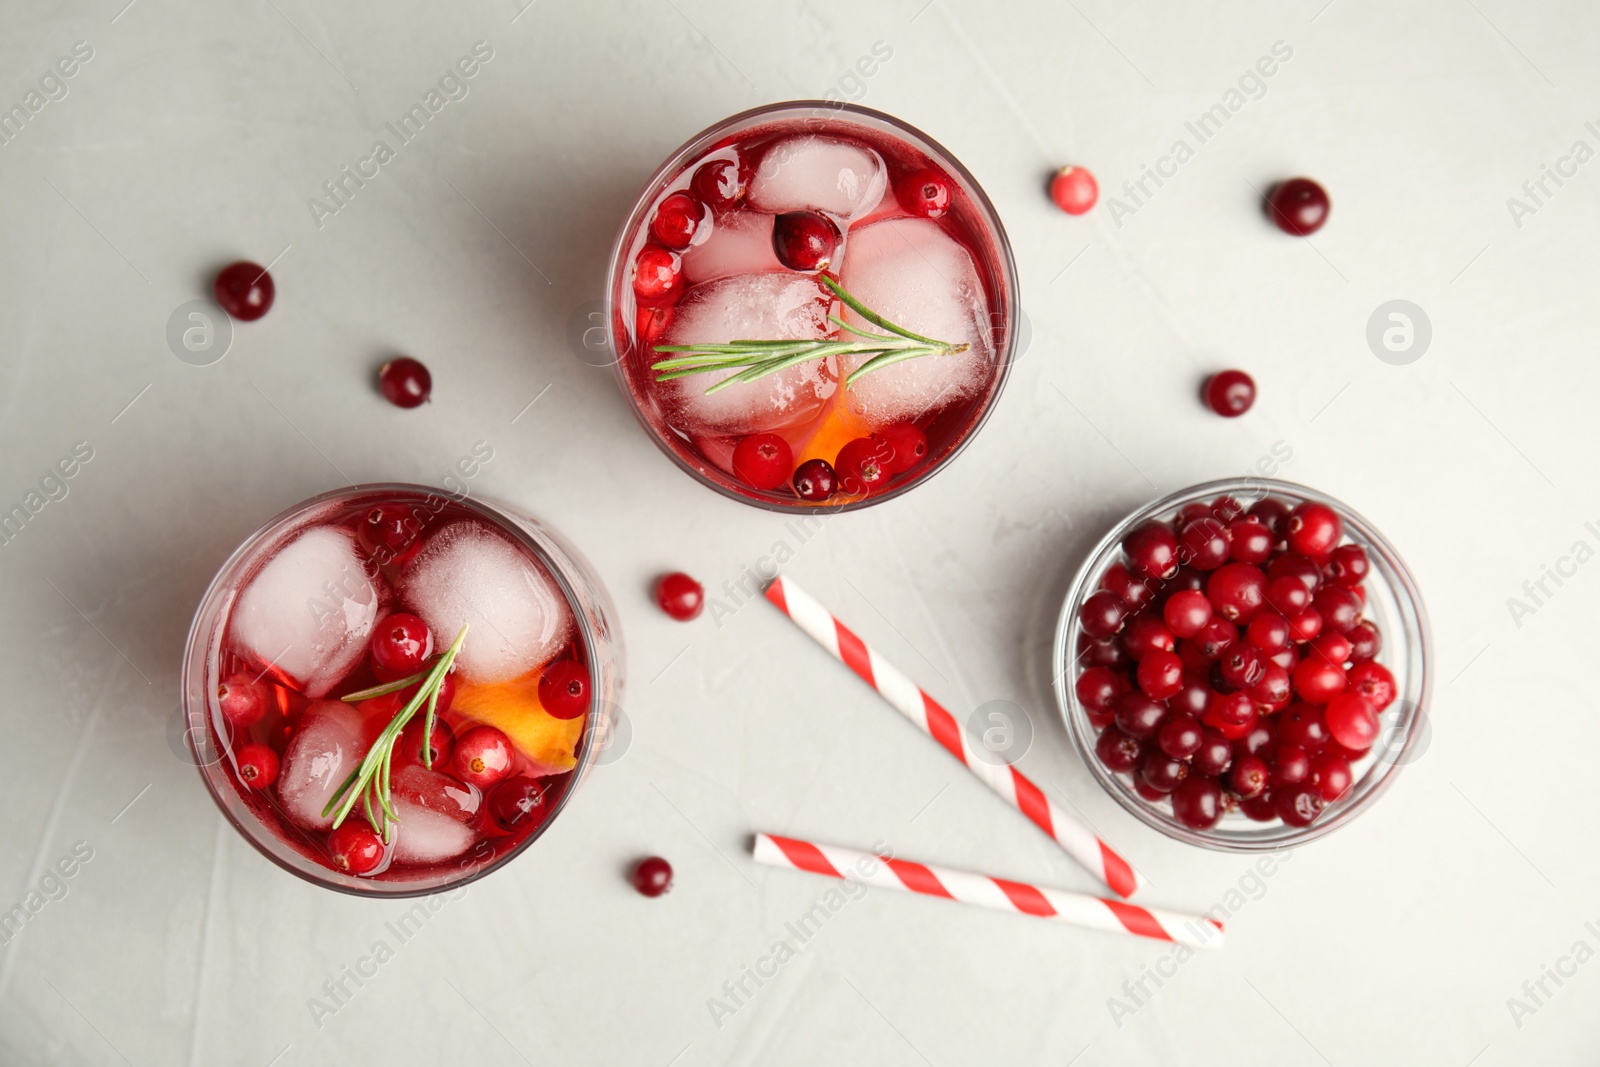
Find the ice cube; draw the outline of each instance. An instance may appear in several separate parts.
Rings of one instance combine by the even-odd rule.
[[[878,152],[836,139],[811,135],[796,135],[774,142],[763,155],[750,184],[749,201],[754,207],[774,214],[800,210],[822,211],[852,220],[870,213],[883,198],[886,186],[886,169]]]
[[[448,647],[465,623],[471,627],[455,663],[466,681],[485,684],[508,681],[544,665],[562,649],[572,632],[573,620],[565,598],[553,580],[506,537],[480,521],[462,520],[440,528],[405,567],[399,584],[403,601],[430,625],[437,648]]]
[[[364,653],[380,609],[380,592],[365,570],[353,533],[338,527],[318,526],[305,530],[283,547],[259,570],[241,594],[232,615],[232,632],[241,650],[258,668],[268,668],[313,699],[325,695],[357,662]]]
[[[898,218],[872,223],[852,232],[849,250],[842,264],[841,281],[844,288],[886,319],[916,333],[945,342],[970,344],[971,349],[961,354],[917,357],[861,377],[849,390],[850,405],[874,426],[918,418],[980,392],[993,362],[987,298],[969,252],[931,220]],[[847,308],[843,320],[859,328],[882,333]],[[869,357],[850,357],[841,360],[840,379]]]
[[[682,256],[682,269],[688,282],[694,284],[739,274],[784,270],[776,257],[772,241],[773,216],[751,211],[733,211],[715,218],[709,238],[685,251]]]
[[[439,763],[435,760],[435,769],[429,769],[419,764],[411,763],[393,768],[391,778],[391,798],[400,798],[435,813],[446,815],[461,823],[471,823],[476,817],[482,805],[482,793],[475,787],[439,770]]]
[[[674,345],[724,343],[736,340],[798,339],[827,337],[835,327],[827,320],[831,297],[811,276],[793,273],[740,274],[696,286],[686,293],[661,343]],[[835,379],[831,361],[802,363],[749,383],[738,384],[708,395],[706,389],[736,372],[708,372],[656,384],[670,423],[692,434],[739,434],[780,428],[811,417],[834,391]],[[675,353],[650,353],[650,361],[669,358]]]
[[[355,708],[341,701],[318,701],[306,708],[299,728],[290,742],[283,758],[277,789],[285,813],[293,823],[309,829],[327,830],[332,826],[332,816],[321,813],[338,788],[366,755],[361,715]]]
[[[399,823],[393,828],[395,861],[421,864],[441,862],[458,856],[473,844],[477,836],[474,830],[446,814],[433,811],[394,795],[391,803]]]

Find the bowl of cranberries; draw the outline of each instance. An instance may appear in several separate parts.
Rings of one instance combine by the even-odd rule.
[[[1428,693],[1429,630],[1416,584],[1397,552],[1371,524],[1339,501],[1298,484],[1240,478],[1199,485],[1156,501],[1130,514],[1104,537],[1077,575],[1063,607],[1054,649],[1055,689],[1073,743],[1102,786],[1140,820],[1179,840],[1221,850],[1264,851],[1314,839],[1351,820],[1371,805],[1418,750]]]

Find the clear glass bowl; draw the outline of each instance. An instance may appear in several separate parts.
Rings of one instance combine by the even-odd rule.
[[[1414,580],[1395,548],[1365,519],[1341,501],[1297,484],[1254,477],[1210,482],[1179,491],[1134,511],[1106,534],[1077,573],[1060,613],[1053,652],[1053,686],[1068,732],[1080,756],[1102,787],[1136,818],[1176,840],[1217,850],[1249,852],[1274,850],[1306,843],[1333,832],[1371,807],[1403,766],[1417,758],[1425,745],[1431,639],[1425,610]],[[1211,501],[1227,494],[1248,506],[1268,495],[1292,506],[1312,500],[1335,509],[1343,519],[1345,540],[1365,548],[1371,561],[1364,615],[1380,628],[1384,642],[1376,659],[1395,675],[1397,698],[1381,715],[1380,736],[1369,754],[1353,766],[1354,784],[1344,798],[1329,805],[1311,825],[1299,829],[1280,822],[1258,823],[1238,812],[1228,813],[1213,829],[1196,830],[1179,823],[1167,804],[1147,801],[1134,790],[1130,776],[1111,771],[1096,757],[1095,748],[1098,733],[1077,697],[1074,684],[1079,671],[1076,661],[1081,633],[1079,607],[1097,588],[1108,567],[1122,559],[1121,542],[1129,531],[1148,520],[1170,518],[1187,503]]]
[[[320,886],[360,896],[394,898],[428,895],[468,884],[513,860],[545,833],[578,790],[604,744],[623,684],[623,653],[620,635],[614,627],[615,608],[587,561],[550,528],[504,507],[419,485],[386,483],[362,485],[321,494],[278,514],[239,546],[218,572],[201,601],[191,626],[182,666],[182,705],[189,751],[215,803],[236,830],[270,860],[291,873]],[[306,833],[293,840],[247,802],[229,776],[229,737],[217,701],[219,655],[230,610],[257,566],[301,530],[347,508],[397,500],[421,506],[440,500],[478,516],[532,554],[559,585],[573,614],[592,683],[592,701],[572,775],[544,822],[511,848],[483,851],[476,845],[467,855],[404,878],[363,878],[339,872],[317,857]]]
[[[611,361],[622,390],[637,418],[656,445],[695,481],[732,499],[779,512],[820,514],[855,510],[887,502],[926,482],[958,456],[992,412],[1016,355],[1020,314],[1018,280],[1011,247],[997,212],[971,173],[951,153],[921,131],[887,114],[848,103],[805,100],[766,105],[732,116],[693,137],[670,156],[647,181],[633,209],[620,228],[609,262],[605,310]],[[936,417],[937,433],[929,432],[930,457],[911,476],[898,478],[887,490],[864,497],[838,496],[823,504],[801,500],[787,485],[775,491],[755,490],[706,458],[683,434],[670,427],[632,369],[635,302],[629,272],[655,204],[667,190],[687,184],[686,168],[711,150],[743,138],[761,127],[777,132],[850,133],[853,126],[873,138],[892,138],[937,164],[958,183],[972,212],[964,219],[982,246],[974,249],[974,262],[990,294],[990,325],[995,363],[984,392],[962,407]]]

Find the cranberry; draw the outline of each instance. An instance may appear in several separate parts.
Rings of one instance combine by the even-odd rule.
[[[1092,209],[1098,198],[1098,183],[1088,168],[1068,165],[1058,170],[1051,180],[1049,191],[1050,198],[1060,210],[1071,215],[1081,215]]]
[[[1207,405],[1217,415],[1230,418],[1241,416],[1252,407],[1256,396],[1256,386],[1251,376],[1240,370],[1226,370],[1213,375],[1204,385],[1204,398]]]
[[[1336,633],[1325,633],[1309,644],[1309,654],[1327,662],[1342,666],[1348,662],[1352,648],[1352,643],[1346,636]]]
[[[896,199],[908,213],[924,218],[937,219],[946,214],[952,204],[953,192],[949,178],[940,171],[930,168],[925,168],[906,175],[895,184]]]
[[[675,308],[671,306],[655,307],[640,305],[637,310],[635,324],[636,337],[641,347],[648,348],[654,345],[663,337],[675,314]]]
[[[1316,563],[1307,557],[1292,552],[1283,554],[1272,561],[1267,568],[1267,574],[1269,581],[1288,576],[1298,577],[1313,595],[1321,585],[1322,577],[1321,570]]]
[[[1296,507],[1291,514],[1285,528],[1285,534],[1290,550],[1314,560],[1328,559],[1342,536],[1342,520],[1332,508],[1316,502],[1305,502]]]
[[[1305,750],[1297,745],[1280,743],[1272,750],[1270,783],[1274,788],[1298,783],[1304,780],[1309,773],[1310,759]]]
[[[1302,612],[1312,603],[1312,593],[1297,577],[1285,575],[1275,578],[1269,578],[1265,590],[1265,597],[1268,604],[1285,616],[1292,617]]]
[[[1304,827],[1310,825],[1321,813],[1326,804],[1317,790],[1308,785],[1281,791],[1274,799],[1274,811],[1285,824],[1294,827]]]
[[[1370,749],[1349,749],[1335,741],[1330,739],[1322,754],[1338,756],[1353,764],[1366,756]]]
[[[362,548],[380,564],[394,563],[414,542],[421,529],[414,515],[408,508],[394,506],[378,506],[370,509],[358,523],[356,529],[357,539]]]
[[[1202,518],[1190,522],[1183,527],[1180,537],[1181,554],[1187,564],[1200,571],[1213,571],[1229,560],[1230,546],[1224,525],[1212,518]]]
[[[275,297],[275,285],[272,277],[265,269],[252,262],[240,261],[223,268],[217,275],[214,284],[215,301],[231,318],[243,321],[255,321],[264,316],[272,307]]]
[[[436,715],[431,735],[428,756],[424,758],[422,742],[422,732],[426,719],[425,713],[419,711],[403,728],[399,745],[402,760],[438,769],[450,759],[456,743],[453,730]]]
[[[1231,561],[1259,566],[1270,558],[1276,539],[1270,528],[1255,518],[1246,518],[1233,521],[1227,529],[1230,543],[1229,557]]]
[[[1197,720],[1184,716],[1173,716],[1163,724],[1157,736],[1157,743],[1163,752],[1175,759],[1186,760],[1193,756],[1201,747],[1203,739],[1201,725]]]
[[[925,434],[911,423],[897,423],[881,429],[874,434],[888,447],[888,454],[884,461],[891,474],[898,474],[910,470],[927,456],[928,444]]]
[[[1368,749],[1377,737],[1379,729],[1378,716],[1372,705],[1358,693],[1348,692],[1335,696],[1328,702],[1324,713],[1329,734],[1341,745],[1352,750]]]
[[[1181,686],[1183,677],[1183,666],[1181,661],[1174,653],[1165,651],[1152,651],[1140,659],[1136,671],[1138,685],[1142,691],[1153,699],[1162,700],[1175,694]]]
[[[1313,605],[1289,620],[1290,633],[1296,641],[1309,643],[1317,639],[1323,629],[1324,621],[1320,612]]]
[[[643,304],[660,304],[672,302],[677,296],[682,286],[681,261],[677,254],[658,245],[651,244],[644,247],[637,256],[632,284],[636,298]]]
[[[1245,507],[1236,497],[1224,495],[1213,501],[1211,509],[1212,516],[1225,524],[1229,524],[1245,516]]]
[[[1227,648],[1219,660],[1219,669],[1223,679],[1229,686],[1239,690],[1249,689],[1264,679],[1267,664],[1262,652],[1248,643],[1236,641]]]
[[[1187,673],[1178,692],[1165,702],[1174,713],[1185,714],[1198,718],[1205,714],[1214,691],[1199,677]]]
[[[1184,640],[1178,642],[1175,650],[1183,664],[1186,678],[1191,677],[1205,681],[1208,685],[1213,661],[1207,657],[1194,640]]]
[[[477,726],[464,733],[456,744],[452,763],[457,777],[471,785],[484,790],[507,777],[511,772],[516,757],[509,738],[500,730],[491,726]]]
[[[1276,663],[1266,662],[1261,680],[1247,690],[1249,698],[1260,713],[1269,713],[1281,710],[1289,705],[1293,696],[1292,682],[1290,672]]]
[[[1091,711],[1108,712],[1114,709],[1118,699],[1129,690],[1128,683],[1122,674],[1104,667],[1090,667],[1079,674],[1074,687],[1076,696],[1086,709]]]
[[[346,821],[331,831],[328,838],[329,857],[333,865],[340,870],[355,875],[363,875],[374,871],[384,859],[385,847],[381,836],[369,826],[353,821]]]
[[[1362,606],[1356,595],[1350,588],[1339,585],[1326,585],[1319,589],[1313,601],[1313,605],[1322,618],[1326,627],[1337,633],[1347,633],[1360,621]]]
[[[1213,606],[1204,594],[1194,590],[1183,590],[1173,594],[1163,607],[1163,619],[1168,629],[1177,637],[1192,638],[1213,618]]]
[[[1228,774],[1229,783],[1233,791],[1239,795],[1241,799],[1248,800],[1262,794],[1268,788],[1269,768],[1263,759],[1256,755],[1248,753],[1236,755]]]
[[[1135,571],[1151,578],[1163,579],[1172,576],[1178,568],[1178,545],[1176,535],[1168,524],[1150,520],[1128,533],[1122,543],[1122,547]]]
[[[402,612],[389,616],[378,623],[370,642],[371,661],[381,677],[387,676],[392,680],[416,673],[433,650],[432,636],[426,623],[419,616]]]
[[[1283,527],[1290,512],[1289,507],[1283,502],[1274,498],[1267,497],[1258,501],[1248,509],[1247,514],[1272,530],[1275,537],[1281,541],[1284,535]]]
[[[1238,627],[1226,618],[1214,618],[1195,635],[1194,642],[1208,663],[1218,659],[1238,640]]]
[[[1350,764],[1343,756],[1324,753],[1313,759],[1311,765],[1307,783],[1316,789],[1323,800],[1330,803],[1340,799],[1349,792],[1353,782],[1353,776]]]
[[[1293,671],[1298,665],[1301,660],[1297,646],[1292,643],[1282,649],[1269,655],[1269,662],[1282,668],[1292,676]]]
[[[759,490],[772,490],[789,481],[793,466],[792,452],[788,443],[780,436],[770,433],[759,433],[742,437],[733,450],[732,465],[737,476],[748,485]]]
[[[538,694],[540,703],[544,710],[554,717],[566,720],[576,718],[586,713],[590,706],[590,679],[587,669],[577,661],[563,659],[549,664],[540,678]]]
[[[1169,792],[1155,789],[1149,785],[1136,773],[1131,780],[1135,791],[1139,796],[1148,802],[1157,803],[1169,800]]]
[[[1132,658],[1125,649],[1121,640],[1116,638],[1096,640],[1080,633],[1078,647],[1078,662],[1086,666],[1101,666],[1116,669],[1126,668],[1131,664]]]
[[[737,205],[745,196],[751,175],[749,168],[740,163],[725,159],[709,160],[697,168],[690,182],[690,188],[697,198],[719,213]]]
[[[531,777],[519,776],[506,779],[495,786],[487,794],[485,807],[492,822],[503,832],[511,833],[540,826],[548,815],[547,792],[539,781]]]
[[[1350,643],[1349,661],[1356,663],[1372,660],[1382,648],[1381,630],[1370,620],[1362,620],[1345,635]]]
[[[1291,640],[1290,626],[1286,618],[1280,614],[1264,611],[1253,617],[1246,629],[1245,639],[1251,644],[1267,653],[1277,652],[1287,647]]]
[[[1296,177],[1277,184],[1269,191],[1265,205],[1270,218],[1283,232],[1297,236],[1306,236],[1319,230],[1326,221],[1330,208],[1330,201],[1327,193],[1319,184],[1307,178]]]
[[[1297,746],[1313,757],[1323,751],[1330,736],[1329,729],[1326,723],[1322,706],[1313,704],[1300,703],[1286,711],[1277,722],[1277,738],[1282,743]]]
[[[691,576],[682,572],[673,572],[662,576],[656,583],[655,592],[656,603],[663,612],[675,620],[685,622],[696,618],[702,612],[704,601],[703,586]]]
[[[1192,769],[1198,774],[1214,777],[1221,775],[1229,769],[1233,759],[1232,743],[1220,731],[1208,727],[1202,731],[1202,740],[1191,761]]]
[[[1255,706],[1248,694],[1241,692],[1224,693],[1212,692],[1208,698],[1207,706],[1202,716],[1203,723],[1229,735],[1246,736],[1253,727],[1257,717]]]
[[[1135,616],[1125,624],[1122,635],[1123,647],[1135,661],[1140,660],[1150,653],[1159,651],[1173,652],[1176,644],[1174,636],[1164,625],[1162,619],[1153,614],[1143,614]]]
[[[890,451],[883,441],[871,437],[855,438],[842,447],[834,464],[840,490],[851,495],[867,496],[886,487],[892,475],[887,464]]]
[[[1273,738],[1272,731],[1263,725],[1254,728],[1242,739],[1237,748],[1246,753],[1259,756],[1264,759],[1269,755],[1269,746]]]
[[[1349,688],[1367,701],[1376,712],[1383,712],[1397,697],[1397,683],[1391,671],[1373,660],[1359,663],[1351,669],[1348,678]]]
[[[1361,584],[1370,573],[1370,560],[1365,550],[1361,546],[1354,544],[1344,544],[1335,548],[1330,555],[1324,571],[1329,579],[1343,586],[1356,586]]]
[[[1139,776],[1150,788],[1162,793],[1170,793],[1188,775],[1189,767],[1187,763],[1170,757],[1158,749],[1153,749],[1144,758],[1139,769]]]
[[[1295,668],[1292,678],[1296,693],[1304,700],[1311,703],[1325,703],[1345,689],[1347,680],[1342,666],[1313,657],[1304,660]]]
[[[1141,740],[1151,738],[1156,734],[1167,715],[1168,710],[1163,703],[1135,690],[1129,690],[1118,697],[1115,709],[1115,722],[1126,734]]]
[[[394,406],[407,409],[418,407],[429,399],[431,392],[431,375],[424,363],[409,357],[400,357],[384,363],[379,369],[378,382],[381,394]]]
[[[682,251],[692,245],[705,213],[703,205],[691,194],[679,191],[671,194],[658,205],[649,227],[651,237],[660,244],[671,250]]]
[[[1168,580],[1165,586],[1168,596],[1175,592],[1186,591],[1204,591],[1207,574],[1192,567],[1181,566],[1176,574]]]
[[[1096,742],[1096,753],[1101,762],[1112,771],[1120,773],[1131,773],[1138,767],[1143,754],[1143,746],[1140,741],[1114,726],[1109,726],[1102,731]]]
[[[838,228],[827,216],[811,211],[797,211],[777,215],[774,221],[772,244],[777,258],[784,266],[797,271],[816,271],[829,266],[841,239]]]
[[[1217,612],[1225,618],[1237,622],[1248,622],[1261,608],[1265,601],[1266,575],[1257,567],[1240,563],[1227,563],[1213,572],[1207,583],[1206,592]]]
[[[1276,807],[1271,792],[1267,790],[1254,797],[1241,800],[1240,809],[1251,820],[1261,822],[1270,822],[1277,819]]]
[[[824,502],[833,495],[836,486],[835,471],[831,464],[819,457],[803,462],[795,472],[792,483],[796,493],[802,499],[813,502]]]
[[[254,725],[264,717],[268,709],[268,699],[264,687],[245,674],[234,674],[218,686],[217,698],[220,711],[229,724],[236,729],[244,729]]]
[[[1157,592],[1144,577],[1136,575],[1120,561],[1109,566],[1101,579],[1100,587],[1115,594],[1134,611],[1140,611],[1154,601]]]
[[[635,866],[631,878],[634,888],[642,895],[653,898],[667,893],[672,887],[673,871],[669,862],[662,858],[653,856],[642,860]]]
[[[235,757],[238,776],[246,787],[257,790],[265,789],[273,784],[279,774],[280,762],[277,753],[267,745],[259,743],[245,744],[236,751]]]
[[[1172,795],[1172,807],[1174,815],[1178,821],[1189,828],[1202,830],[1214,827],[1221,819],[1223,812],[1221,790],[1215,778],[1196,774],[1189,776],[1177,786]]]
[[[1112,593],[1103,590],[1090,595],[1079,608],[1079,618],[1084,632],[1095,638],[1109,637],[1122,629],[1128,611],[1125,605]]]

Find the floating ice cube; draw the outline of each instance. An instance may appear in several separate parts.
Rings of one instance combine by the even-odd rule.
[[[366,755],[361,715],[355,708],[340,701],[318,701],[308,707],[284,755],[277,790],[284,810],[291,821],[305,828],[325,830],[332,826],[332,816],[323,816],[323,809],[339,787]]]
[[[434,770],[412,763],[392,768],[391,795],[438,814],[446,815],[461,823],[470,823],[475,819],[482,805],[482,793],[475,787],[439,770],[439,763],[436,759]]]
[[[969,252],[931,220],[899,218],[873,223],[852,232],[849,250],[842,264],[841,282],[845,289],[888,320],[907,329],[941,341],[972,345],[966,353],[918,357],[863,376],[849,390],[850,403],[875,426],[920,417],[976,394],[983,386],[992,363],[987,300]],[[882,333],[847,308],[843,320],[857,327]],[[866,360],[864,356],[841,359],[840,378]]]
[[[522,550],[484,523],[464,519],[437,530],[407,565],[400,579],[401,599],[430,625],[438,649],[448,647],[465,623],[471,627],[456,661],[457,669],[467,681],[486,684],[509,681],[545,664],[561,650],[572,632],[573,619],[561,590]]]
[[[477,836],[474,830],[448,815],[433,811],[394,795],[391,803],[399,823],[393,828],[395,861],[421,864],[441,862],[458,856],[473,844]]]
[[[685,294],[661,344],[719,344],[736,340],[799,339],[827,337],[835,327],[827,319],[831,297],[811,276],[791,273],[737,275],[698,285]],[[811,417],[832,393],[835,386],[832,364],[812,361],[707,395],[706,389],[736,372],[708,372],[660,383],[656,386],[672,425],[695,434],[737,434],[783,427]],[[675,353],[650,353],[651,362],[672,357]]]
[[[709,238],[685,251],[682,256],[682,269],[688,282],[694,284],[739,274],[784,270],[775,254],[772,241],[773,216],[751,211],[733,211],[715,218]]]
[[[868,215],[883,198],[886,186],[886,171],[882,159],[875,151],[835,139],[810,135],[787,137],[772,144],[762,157],[749,188],[749,201],[754,207],[773,214],[801,210],[817,210],[850,219]]]
[[[232,614],[232,632],[242,652],[260,668],[271,666],[295,687],[314,699],[327,693],[363,656],[380,608],[380,592],[366,573],[353,534],[339,527],[319,526],[305,530],[282,548],[259,570],[242,593]]]

